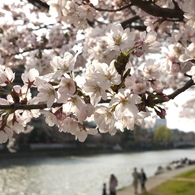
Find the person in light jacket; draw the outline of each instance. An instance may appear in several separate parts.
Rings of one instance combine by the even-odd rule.
[[[135,194],[137,194],[138,183],[139,181],[140,176],[139,173],[138,173],[136,168],[134,168],[134,170],[132,174],[133,178],[133,185]]]
[[[111,174],[110,177],[109,185],[109,189],[110,195],[116,195],[116,187],[118,184],[118,182],[116,176],[113,174]]]

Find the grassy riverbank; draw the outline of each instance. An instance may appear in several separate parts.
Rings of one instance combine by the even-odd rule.
[[[142,194],[145,195],[182,195],[194,195],[195,193],[195,169],[188,171],[177,176],[172,178],[171,180],[165,182],[149,191],[149,192]]]

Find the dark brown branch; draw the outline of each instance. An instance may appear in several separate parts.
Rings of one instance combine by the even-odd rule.
[[[132,4],[128,4],[126,5],[121,7],[117,9],[106,9],[94,7],[94,9],[96,9],[98,11],[103,11],[106,12],[104,11],[109,12],[114,12],[121,11],[125,9],[130,7],[131,5]]]
[[[177,6],[176,5],[174,9],[167,8],[163,8],[156,5],[147,1],[143,0],[131,0],[131,3],[136,6],[138,7],[147,13],[153,16],[165,18],[170,18],[181,21],[184,19],[184,14],[183,10],[182,10]]]
[[[132,23],[138,20],[139,19],[141,18],[139,16],[135,16],[133,17],[128,19],[122,22],[121,21],[121,26],[122,24],[123,28]]]
[[[28,110],[39,109],[43,109],[47,108],[47,104],[44,104],[30,105],[21,104],[17,103],[19,104],[4,105],[0,105],[0,109],[3,110],[10,110],[8,109],[15,110]],[[63,105],[60,103],[55,103],[51,106],[54,108],[55,107],[59,107]]]
[[[28,0],[28,2],[32,4],[40,9],[40,8],[44,8],[48,10],[49,9],[49,5],[47,3],[43,2],[40,0]]]
[[[52,47],[43,47],[31,48],[24,50],[20,52],[13,53],[13,54],[5,55],[1,56],[4,58],[11,57],[17,55],[24,54],[24,53],[33,51],[38,50],[47,50],[58,49],[62,47],[64,45],[62,44],[63,45],[59,45],[54,48]]]
[[[168,8],[163,8],[151,2],[143,0],[131,0],[131,4],[128,4],[117,9],[106,9],[94,7],[96,10],[101,11],[114,12],[121,11],[127,8],[129,8],[134,5],[138,7],[147,13],[153,16],[176,20],[183,21],[184,17],[184,13],[174,1],[174,5],[176,7],[172,9]]]
[[[135,22],[141,18],[139,16],[135,16],[133,17],[128,19],[122,22],[121,23],[121,24],[124,29],[130,27],[128,28],[133,28],[141,31],[145,31],[146,30],[146,26],[142,25],[140,25],[140,23],[143,23],[139,21],[140,22],[136,22],[139,23],[139,25],[132,25],[133,22]]]
[[[191,78],[190,80],[186,82],[184,86],[178,89],[171,94],[170,94],[166,96],[170,99],[173,99],[180,94],[188,89],[192,86],[195,85],[195,84]],[[154,103],[157,104],[165,102],[166,101],[164,101],[160,99],[158,99],[154,100]]]

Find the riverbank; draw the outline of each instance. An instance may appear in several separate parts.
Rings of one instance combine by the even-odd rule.
[[[56,144],[36,144],[22,145],[11,148],[12,151],[15,150],[14,152],[10,152],[7,148],[6,145],[0,145],[0,158],[5,158],[12,157],[10,158],[25,157],[37,157],[48,156],[55,157],[68,156],[75,155],[79,156],[80,155],[84,156],[82,155],[112,154],[123,153],[123,154],[130,153],[159,151],[180,150],[179,148],[153,149],[148,150],[144,149],[126,150],[121,149],[117,144],[115,147],[102,147],[97,148],[90,144],[86,144],[85,146],[80,143],[77,145],[71,144],[62,143],[64,144],[58,144],[54,143]],[[186,149],[188,148],[184,148],[182,149]]]
[[[146,183],[146,188],[148,191],[164,182],[171,179],[173,177],[184,172],[188,171],[192,169],[195,169],[195,164],[191,165],[186,165],[182,167],[176,169],[170,170],[168,170],[158,175],[156,175],[152,177],[148,178],[147,182]],[[134,195],[134,189],[132,185],[130,185],[118,190],[117,195]],[[140,188],[138,188],[138,192],[140,192]]]

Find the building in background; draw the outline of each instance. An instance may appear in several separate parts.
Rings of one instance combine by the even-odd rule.
[[[164,119],[156,118],[156,121],[154,125],[154,130],[159,126],[163,126],[161,125],[166,126],[167,126],[167,122],[166,119]]]

